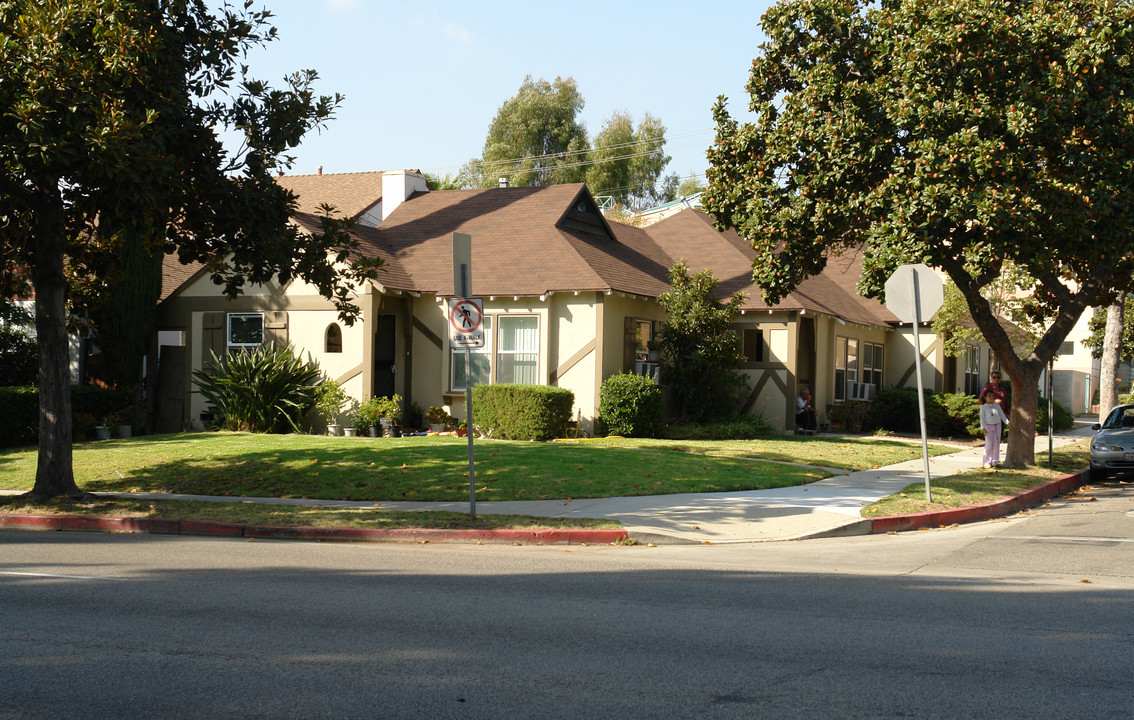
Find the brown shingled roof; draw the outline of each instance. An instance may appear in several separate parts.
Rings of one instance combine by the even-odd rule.
[[[700,210],[686,209],[649,226],[648,232],[667,253],[676,259],[685,259],[692,273],[707,268],[719,279],[718,293],[723,299],[739,291],[747,296],[741,307],[745,310],[772,310],[763,300],[760,289],[753,281],[751,268],[756,252],[731,229],[721,232],[714,227],[710,216]],[[867,325],[886,325],[898,319],[877,300],[859,296],[855,289],[861,269],[861,263],[857,253],[847,252],[841,256],[830,258],[824,273],[807,279],[775,306],[778,310],[818,312],[831,315],[850,322]]]
[[[276,182],[283,187],[290,190],[298,196],[298,212],[316,214],[321,204],[327,204],[335,207],[336,213],[353,218],[358,217],[379,203],[382,196],[382,171],[371,172],[281,176],[275,178]]]
[[[452,233],[459,232],[471,235],[473,256],[472,289],[478,295],[540,295],[547,292],[588,291],[615,291],[654,296],[665,290],[664,275],[668,258],[646,234],[633,228],[620,227],[616,232],[604,221],[583,184],[442,191],[419,195],[399,205],[375,232],[377,247],[392,252],[399,263],[409,272],[415,291],[448,296],[452,291]],[[582,203],[585,222],[573,222],[572,209]]]

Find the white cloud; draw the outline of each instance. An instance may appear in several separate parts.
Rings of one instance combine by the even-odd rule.
[[[471,42],[471,36],[468,30],[452,23],[448,23],[443,27],[442,31],[445,36],[450,39],[455,39],[467,44]]]

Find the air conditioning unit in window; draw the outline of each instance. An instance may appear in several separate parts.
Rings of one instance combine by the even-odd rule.
[[[848,392],[850,400],[870,402],[874,399],[875,389],[875,385],[868,383],[863,383],[853,382],[849,384]]]

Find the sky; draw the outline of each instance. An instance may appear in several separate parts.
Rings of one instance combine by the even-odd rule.
[[[308,68],[318,71],[317,93],[346,95],[333,120],[318,135],[313,130],[293,154],[297,160],[288,174],[335,173],[416,168],[435,175],[455,174],[463,163],[482,154],[487,129],[502,104],[516,94],[526,75],[538,78],[573,77],[586,103],[580,116],[592,138],[615,110],[629,112],[637,123],[647,111],[667,127],[666,152],[673,158],[663,173],[702,178],[707,165],[705,153],[713,138],[712,106],[718,95],[727,95],[733,117],[746,117],[748,98],[744,90],[752,60],[763,38],[758,21],[771,0],[682,2],[598,2],[570,0],[566,3],[420,0],[406,4],[374,0],[264,0],[281,37],[249,56],[250,75],[278,86],[284,74]]]

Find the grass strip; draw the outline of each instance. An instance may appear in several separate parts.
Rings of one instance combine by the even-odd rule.
[[[931,503],[925,500],[924,481],[911,484],[902,490],[863,508],[862,517],[886,517],[966,507],[994,501],[1040,484],[1086,468],[1089,464],[1089,438],[1078,442],[1054,449],[1050,468],[1047,453],[1036,453],[1037,467],[1017,469],[979,469],[951,476],[931,479]]]
[[[137,499],[100,496],[94,499],[73,501],[64,499],[38,503],[27,503],[15,497],[0,498],[0,513],[40,515],[76,515],[133,518],[191,520],[273,526],[366,529],[468,529],[491,530],[514,529],[617,529],[622,525],[613,519],[549,518],[518,515],[479,515],[475,520],[466,513],[442,511],[397,511],[378,508],[330,508],[318,506],[271,505],[260,503]]]

